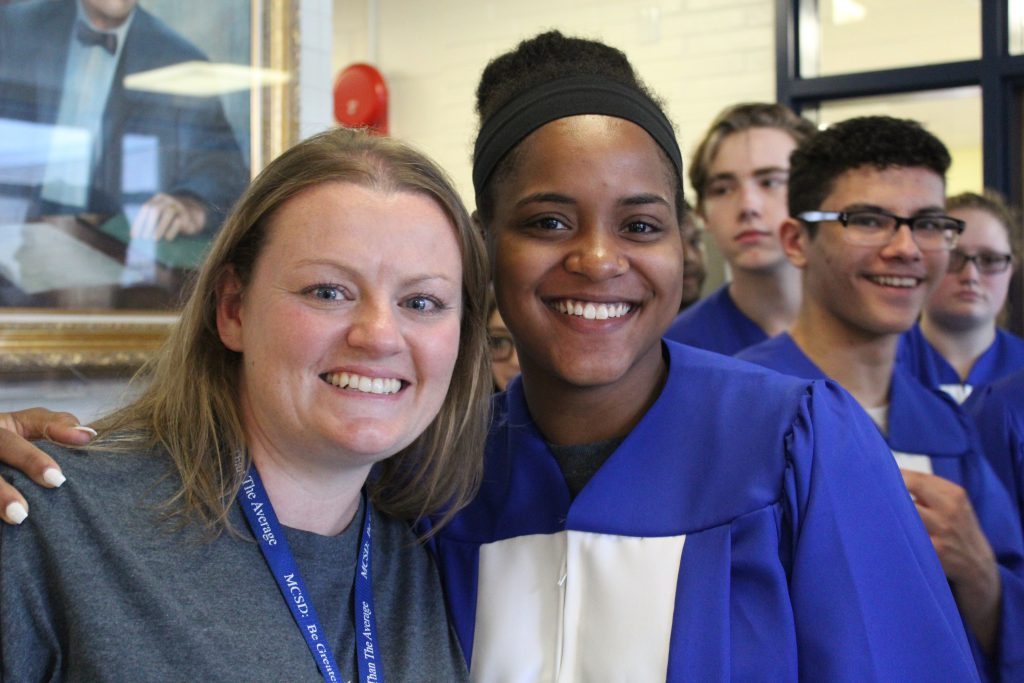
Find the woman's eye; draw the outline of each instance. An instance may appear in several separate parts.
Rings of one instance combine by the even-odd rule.
[[[309,295],[318,300],[325,301],[336,301],[345,299],[344,291],[339,286],[331,284],[317,284],[307,288],[304,292]]]
[[[642,221],[634,221],[626,225],[626,232],[632,234],[654,234],[660,232],[660,228],[650,223]]]
[[[568,228],[564,222],[554,217],[544,217],[534,221],[531,225],[546,230],[566,230]]]
[[[405,307],[420,312],[433,312],[444,308],[443,303],[434,297],[425,295],[417,295],[406,300]]]

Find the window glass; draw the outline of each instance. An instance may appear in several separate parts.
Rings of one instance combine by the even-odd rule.
[[[839,100],[822,103],[816,108],[806,108],[803,113],[822,127],[856,116],[883,115],[916,120],[945,143],[952,157],[952,164],[947,176],[947,190],[950,195],[965,191],[978,191],[983,187],[981,93],[979,86],[966,87],[868,98]]]
[[[976,59],[981,57],[980,3],[965,0],[801,0],[799,29],[800,33],[801,77],[823,76]],[[1021,4],[1024,0],[1013,0],[1013,4]]]
[[[1015,55],[1024,54],[1024,0],[1008,0],[1008,48],[1011,55]]]

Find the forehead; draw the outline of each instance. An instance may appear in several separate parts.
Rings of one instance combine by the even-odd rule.
[[[639,191],[648,192],[656,191],[671,201],[674,195],[675,171],[667,157],[651,136],[642,127],[623,119],[600,115],[581,115],[560,119],[544,125],[526,137],[516,150],[516,169],[507,183],[498,184],[499,197],[505,189],[553,185],[545,189],[555,191],[555,184],[563,191],[573,188],[585,189],[598,185],[617,196]]]
[[[860,166],[843,172],[834,179],[831,190],[822,203],[822,209],[839,210],[858,204],[874,206],[902,215],[910,215],[917,211],[944,207],[945,183],[943,177],[926,167],[905,167],[893,166],[880,169],[873,166]]]
[[[960,245],[982,246],[995,249],[1009,250],[1009,241],[1008,228],[991,212],[981,208],[973,207],[963,207],[956,209],[950,210],[949,214],[966,222],[965,229],[958,241]]]
[[[399,258],[422,251],[421,262],[433,258],[461,260],[453,224],[435,200],[421,193],[406,191],[384,191],[348,182],[330,181],[307,188],[285,201],[270,217],[267,240],[263,250],[284,257],[304,258],[311,257],[352,261],[370,257],[379,258],[382,243],[388,243],[389,255]]]
[[[731,133],[722,139],[709,165],[710,176],[748,171],[766,168],[789,168],[789,155],[796,148],[796,141],[789,133],[776,128],[756,127]]]

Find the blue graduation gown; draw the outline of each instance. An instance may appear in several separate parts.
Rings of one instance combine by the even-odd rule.
[[[976,674],[959,616],[933,550],[879,432],[837,385],[788,378],[733,359],[667,342],[668,378],[660,397],[573,501],[555,459],[530,417],[519,378],[497,399],[481,494],[433,539],[455,628],[476,680],[515,681],[634,680],[702,681],[707,680],[974,680]]]
[[[885,438],[893,452],[927,455],[930,459],[932,472],[963,487],[971,501],[979,522],[996,556],[1002,581],[1002,607],[998,654],[990,659],[983,654],[974,638],[970,638],[976,661],[985,678],[999,681],[1024,681],[1024,540],[1021,533],[1020,510],[1016,509],[986,458],[978,437],[963,411],[943,392],[926,388],[898,363],[894,366],[890,396],[888,433]],[[787,332],[743,352],[739,357],[775,370],[807,379],[825,379],[824,374],[796,344]]]
[[[1024,369],[1024,339],[997,328],[995,340],[973,365],[965,382],[962,382],[957,372],[926,338],[917,324],[901,336],[897,358],[924,386],[946,390],[955,397],[979,388],[1016,371]]]
[[[665,334],[665,338],[681,343],[727,355],[733,355],[744,349],[767,339],[767,334],[737,307],[730,295],[727,283],[707,297],[688,308],[677,317]]]
[[[1022,512],[1022,523],[1024,523],[1024,369],[988,385],[973,393],[966,403],[965,408],[974,419],[987,456],[995,472],[1015,500],[1018,507]]]

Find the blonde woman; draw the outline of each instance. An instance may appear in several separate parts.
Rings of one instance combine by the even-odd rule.
[[[429,160],[397,142],[341,129],[309,138],[270,164],[245,193],[214,244],[178,324],[159,357],[144,370],[149,385],[137,401],[94,424],[100,434],[84,455],[52,444],[43,445],[69,479],[56,492],[22,486],[33,513],[20,525],[0,531],[0,658],[4,680],[84,679],[219,680],[458,680],[467,676],[459,647],[450,631],[437,571],[408,524],[432,514],[441,522],[468,499],[477,486],[490,387],[484,329],[486,270],[480,242],[449,181]]]

